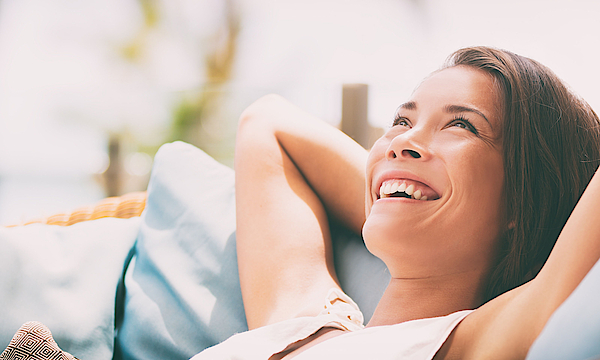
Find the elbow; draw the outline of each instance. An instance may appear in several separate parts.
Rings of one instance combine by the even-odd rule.
[[[261,97],[244,110],[240,116],[237,129],[236,142],[236,150],[243,150],[256,145],[273,138],[280,127],[280,122],[285,120],[282,115],[286,113],[285,108],[287,101],[281,96],[272,94]]]
[[[266,95],[257,100],[242,112],[239,119],[236,137],[235,146],[236,159],[247,154],[252,154],[256,153],[273,139],[277,138],[275,137],[278,122],[282,116],[278,116],[277,109],[286,101],[278,95]]]
[[[270,122],[274,121],[277,118],[273,116],[273,110],[285,102],[284,98],[275,94],[269,94],[258,99],[245,109],[240,116],[238,126],[238,131],[242,130],[247,127],[257,125],[257,123],[263,124],[263,126]]]

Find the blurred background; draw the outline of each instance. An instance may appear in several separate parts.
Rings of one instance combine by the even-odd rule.
[[[489,45],[504,48],[536,59],[549,66],[597,110],[600,106],[598,66],[600,25],[600,2],[589,0],[515,0],[493,1],[471,0],[82,0],[0,0],[0,225],[16,223],[95,203],[101,198],[146,189],[154,154],[162,143],[183,139],[201,148],[221,162],[231,167],[237,119],[243,109],[263,94],[275,92],[336,126],[342,119],[342,89],[345,84],[364,84],[358,93],[369,104],[362,107],[371,126],[384,129],[391,122],[396,107],[406,99],[422,78],[439,67],[452,51],[469,45]]]

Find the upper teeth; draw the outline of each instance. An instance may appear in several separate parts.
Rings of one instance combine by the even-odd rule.
[[[418,200],[422,200],[424,201],[428,199],[426,195],[422,195],[422,190],[415,190],[414,184],[407,185],[405,181],[399,180],[393,180],[391,181],[387,181],[383,183],[380,188],[380,198],[390,197],[391,194],[398,193],[404,193],[408,195],[412,198]]]

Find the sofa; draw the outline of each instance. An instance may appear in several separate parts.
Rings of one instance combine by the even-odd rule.
[[[247,329],[239,284],[235,247],[235,207],[233,170],[215,161],[199,149],[181,142],[163,145],[156,155],[147,191],[106,199],[96,205],[16,226],[0,228],[0,306],[3,312],[0,318],[0,347],[5,348],[19,327],[29,320],[40,321],[48,327],[59,346],[79,359],[188,359],[205,348]],[[597,264],[567,301],[558,309],[530,350],[528,359],[600,359],[600,265]],[[332,224],[335,264],[342,287],[360,305],[367,322],[390,278],[384,264],[367,251],[360,237]]]

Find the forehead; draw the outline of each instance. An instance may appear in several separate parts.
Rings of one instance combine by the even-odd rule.
[[[424,80],[415,91],[411,97],[411,101],[414,101],[417,105],[430,108],[439,105],[440,107],[455,106],[463,106],[475,108],[484,113],[489,120],[494,124],[500,121],[502,109],[502,104],[500,94],[492,76],[481,70],[464,66],[455,66],[434,73]]]

